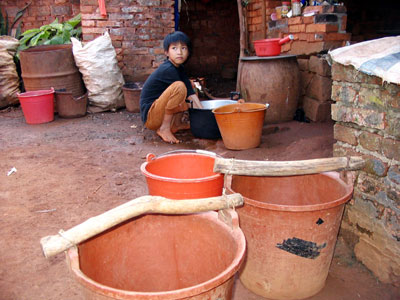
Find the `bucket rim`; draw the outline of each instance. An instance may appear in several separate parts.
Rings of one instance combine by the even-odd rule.
[[[230,104],[222,106],[219,107],[212,110],[212,112],[216,115],[232,114],[237,113],[248,113],[264,111],[268,109],[269,104],[265,104],[249,102],[244,103]],[[240,111],[240,107],[247,106],[250,104],[256,106],[255,108],[242,111],[241,109]],[[229,111],[217,111],[224,109],[232,109]]]
[[[224,283],[232,277],[238,272],[245,257],[246,247],[246,241],[244,233],[239,226],[231,227],[218,218],[218,213],[213,211],[191,214],[202,218],[206,218],[224,228],[236,242],[237,246],[235,256],[230,264],[220,273],[216,276],[204,282],[188,287],[180,289],[160,292],[144,292],[130,291],[114,288],[101,284],[85,275],[80,269],[78,249],[77,246],[71,247],[65,252],[68,266],[75,275],[80,283],[94,292],[98,293],[102,293],[107,296],[116,295],[123,293],[124,298],[115,298],[118,299],[133,299],[137,300],[141,299],[150,300],[176,300],[199,295],[217,287],[214,283],[221,282],[218,286]],[[237,212],[234,212],[237,218]]]
[[[28,98],[32,97],[43,96],[48,95],[56,93],[55,92],[54,88],[52,88],[48,90],[42,90],[28,91],[21,93],[17,93],[17,97],[20,98]]]
[[[203,156],[213,158],[213,156],[201,153],[189,152],[183,152],[181,153],[177,153],[163,154],[162,156],[156,157],[151,161],[142,163],[140,167],[141,172],[147,177],[153,179],[166,182],[181,183],[193,183],[211,181],[223,176],[223,174],[219,173],[212,174],[212,175],[199,178],[186,178],[188,179],[182,178],[183,179],[177,178],[167,177],[154,174],[149,172],[146,168],[149,164],[157,160],[162,159],[167,159],[173,156],[182,156],[180,155],[189,156]]]
[[[306,205],[283,205],[263,202],[246,197],[242,195],[244,199],[244,203],[251,206],[259,208],[277,211],[300,212],[305,212],[321,210],[327,209],[339,206],[349,201],[353,193],[354,188],[352,184],[348,184],[341,179],[338,172],[324,172],[322,173],[317,173],[320,175],[327,176],[337,180],[337,182],[345,188],[345,195],[339,198],[329,202],[325,203]],[[229,193],[238,193],[231,188],[231,183],[232,175],[229,175],[227,181],[226,188]]]

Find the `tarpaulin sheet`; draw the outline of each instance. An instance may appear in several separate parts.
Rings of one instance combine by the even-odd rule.
[[[335,62],[345,65],[352,65],[358,70],[369,75],[373,75],[381,78],[385,82],[400,84],[400,36],[396,36],[394,37],[387,37],[363,42],[340,48],[334,50],[329,52],[331,59]]]

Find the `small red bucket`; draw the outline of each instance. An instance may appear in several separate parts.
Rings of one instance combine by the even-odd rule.
[[[147,161],[141,165],[141,172],[145,175],[149,194],[178,200],[183,199],[190,199],[214,197],[222,195],[224,178],[222,174],[212,172],[215,160],[215,153],[199,150],[175,150],[156,157],[152,154],[147,154]]]
[[[46,90],[30,91],[22,93],[18,93],[17,95],[21,104],[22,110],[27,124],[38,124],[50,122],[54,120],[54,90],[52,87],[50,90]]]

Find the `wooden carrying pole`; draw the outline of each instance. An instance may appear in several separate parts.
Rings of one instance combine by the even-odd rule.
[[[217,157],[215,159],[214,168],[214,172],[235,175],[260,176],[286,176],[312,174],[333,171],[348,171],[361,169],[365,164],[364,158],[357,156],[352,157],[337,157],[316,159],[292,161],[254,161],[244,160],[228,159]]]
[[[243,198],[239,193],[234,194],[200,199],[186,200],[172,200],[158,196],[144,196],[137,198],[117,207],[97,216],[93,217],[78,225],[66,231],[60,230],[59,234],[50,236],[43,237],[40,241],[45,258],[53,256],[62,252],[73,246],[78,244],[110,228],[134,217],[144,214],[151,213],[174,214],[188,214],[236,207],[243,204]]]

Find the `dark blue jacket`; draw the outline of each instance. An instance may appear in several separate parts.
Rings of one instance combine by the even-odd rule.
[[[147,115],[150,108],[154,101],[159,98],[162,93],[175,81],[181,81],[185,83],[187,90],[187,97],[195,93],[193,90],[191,83],[189,79],[185,73],[182,65],[177,68],[168,59],[160,65],[148,78],[145,83],[142,89],[140,97],[140,108],[141,118],[144,124],[147,120]]]

